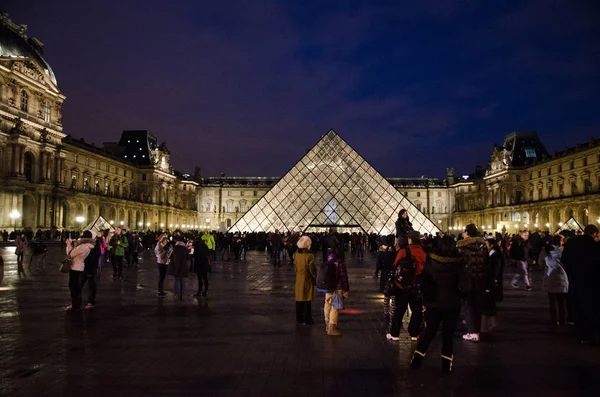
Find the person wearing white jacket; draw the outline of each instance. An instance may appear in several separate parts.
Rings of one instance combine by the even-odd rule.
[[[84,231],[81,238],[74,243],[71,243],[70,240],[66,240],[66,253],[71,257],[72,261],[71,267],[69,273],[69,285],[72,303],[67,308],[68,311],[73,312],[78,312],[82,310],[82,291],[85,280],[85,276],[84,272],[85,266],[85,260],[95,246],[95,242],[90,231]]]

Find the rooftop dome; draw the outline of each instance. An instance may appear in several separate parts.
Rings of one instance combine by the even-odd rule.
[[[17,25],[12,22],[5,12],[0,15],[0,58],[28,59],[34,62],[42,69],[55,85],[57,85],[56,77],[49,65],[43,58],[41,54],[42,50],[41,48],[43,44],[34,38],[28,38],[26,34],[26,25]]]

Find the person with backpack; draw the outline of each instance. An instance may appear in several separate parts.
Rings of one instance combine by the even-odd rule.
[[[425,309],[425,319],[426,327],[413,354],[410,366],[414,369],[419,369],[431,343],[442,324],[442,351],[441,355],[442,371],[446,373],[452,372],[453,358],[453,338],[460,315],[463,293],[468,286],[468,281],[461,254],[457,249],[453,237],[445,235],[438,241],[426,262],[421,279],[421,288],[423,296],[423,305]]]
[[[341,309],[340,302],[348,298],[349,289],[349,285],[346,267],[344,261],[344,245],[340,238],[333,238],[329,243],[327,261],[322,263],[317,272],[317,290],[320,292],[325,292],[324,315],[327,335],[332,336],[341,336],[341,332],[337,329],[338,319],[338,310]]]
[[[296,307],[296,320],[298,324],[307,325],[315,324],[312,317],[312,301],[314,298],[314,287],[316,283],[316,270],[314,258],[314,254],[310,251],[312,243],[311,239],[307,236],[302,236],[297,242],[298,249],[293,255],[294,268],[296,275],[295,289]]]
[[[417,230],[409,233],[408,242],[408,247],[403,248],[398,250],[394,263],[395,301],[396,306],[389,333],[387,333],[386,338],[394,341],[398,341],[403,317],[409,305],[412,312],[408,328],[408,332],[412,340],[417,340],[421,325],[422,319],[422,304],[418,282],[424,267],[427,256],[421,245],[420,234]]]
[[[71,259],[71,264],[69,272],[69,286],[71,297],[71,305],[67,306],[67,312],[78,312],[82,310],[82,290],[86,279],[85,270],[86,264],[85,260],[89,255],[91,251],[95,248],[95,242],[90,231],[87,230],[83,232],[82,237],[72,244],[69,238],[66,241],[66,251]]]

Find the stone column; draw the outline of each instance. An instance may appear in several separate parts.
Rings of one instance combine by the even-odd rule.
[[[24,175],[24,162],[25,146],[23,145],[19,145],[20,156],[19,157],[19,173],[20,175]]]
[[[39,161],[39,168],[38,166],[39,171],[39,175],[38,180],[43,183],[46,179],[46,160],[47,153],[43,151],[40,152]]]

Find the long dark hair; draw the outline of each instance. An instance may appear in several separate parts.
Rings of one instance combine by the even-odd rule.
[[[441,257],[460,257],[461,255],[457,248],[456,243],[452,237],[445,234],[437,243],[434,248],[432,253]]]

